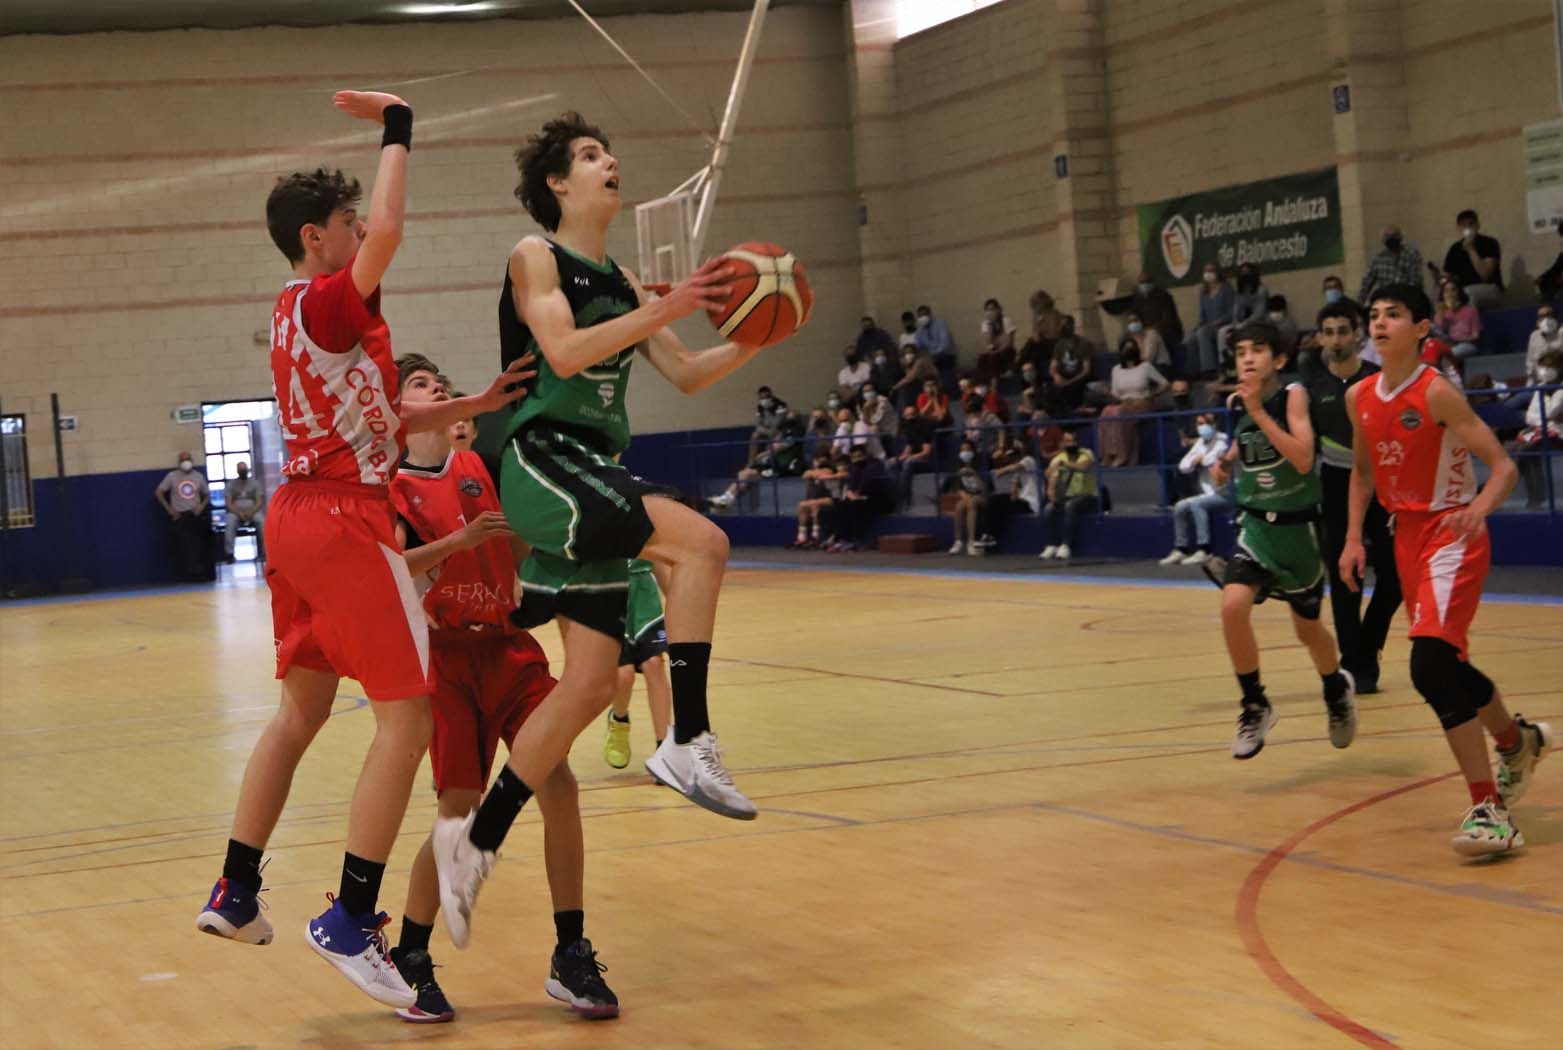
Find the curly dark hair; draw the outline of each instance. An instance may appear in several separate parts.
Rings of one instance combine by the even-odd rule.
[[[515,151],[514,157],[521,179],[513,193],[539,225],[550,232],[557,231],[561,218],[561,207],[547,181],[550,176],[568,177],[573,159],[571,143],[578,138],[593,138],[611,151],[609,141],[601,129],[587,122],[578,112],[569,111],[548,122]]]
[[[305,258],[299,230],[306,224],[325,225],[333,211],[346,205],[356,204],[362,197],[362,189],[358,180],[349,178],[339,169],[332,171],[318,168],[310,172],[296,172],[278,179],[267,199],[266,212],[268,230],[274,243],[292,265]]]

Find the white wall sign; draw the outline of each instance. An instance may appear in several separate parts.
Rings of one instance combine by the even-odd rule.
[[[1523,130],[1523,143],[1526,183],[1527,225],[1532,235],[1552,234],[1563,219],[1563,118],[1525,126]]]

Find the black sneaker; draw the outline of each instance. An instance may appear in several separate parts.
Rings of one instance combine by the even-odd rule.
[[[1365,661],[1351,669],[1356,683],[1355,693],[1360,696],[1377,694],[1379,690],[1380,667],[1378,659],[1374,658],[1370,661]]]
[[[454,1017],[454,1011],[434,977],[434,966],[430,953],[425,950],[406,950],[396,946],[390,953],[393,962],[404,980],[418,994],[415,1006],[395,1009],[396,1016],[409,1023],[429,1024],[450,1022]]]
[[[1351,672],[1342,668],[1324,685],[1324,698],[1327,710],[1328,737],[1335,748],[1347,748],[1353,741],[1357,732],[1358,720],[1355,700],[1356,690],[1354,678]]]
[[[607,1019],[619,1016],[618,999],[600,975],[608,968],[599,962],[589,940],[583,938],[566,947],[556,950],[552,957],[550,977],[545,986],[546,993],[555,999],[569,1005],[576,1014],[586,1019]]]

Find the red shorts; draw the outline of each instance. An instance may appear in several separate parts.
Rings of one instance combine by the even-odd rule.
[[[1408,636],[1439,638],[1458,648],[1461,659],[1467,659],[1469,627],[1476,613],[1491,557],[1490,537],[1486,529],[1458,540],[1449,531],[1445,522],[1450,511],[1441,511],[1433,514],[1400,512],[1395,515],[1394,533],[1397,568],[1411,623]]]
[[[394,533],[392,506],[385,491],[343,482],[293,480],[281,487],[266,511],[265,533],[278,679],[295,666],[357,679],[369,700],[380,701],[426,696],[429,691],[429,648],[427,622]]]
[[[510,746],[525,719],[541,704],[557,683],[550,673],[547,658],[537,642],[527,633],[438,631],[434,633],[433,658],[434,688],[431,699],[434,727],[430,749],[436,793],[451,789],[484,790],[500,740]]]

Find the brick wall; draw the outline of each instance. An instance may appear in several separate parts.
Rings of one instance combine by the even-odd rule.
[[[497,367],[495,309],[505,258],[517,238],[536,229],[514,200],[511,152],[528,131],[562,108],[576,107],[608,130],[624,170],[626,206],[610,236],[609,252],[633,267],[636,253],[632,203],[670,190],[709,158],[703,139],[578,19],[481,23],[15,38],[0,40],[1,97],[10,116],[0,130],[0,398],[6,411],[24,411],[40,433],[52,390],[82,426],[69,442],[68,471],[101,474],[167,464],[178,448],[200,444],[194,428],[170,422],[175,404],[270,395],[265,348],[255,343],[287,268],[263,229],[263,201],[277,173],[323,162],[372,179],[378,134],[333,112],[329,94],[340,86],[383,86],[406,95],[418,113],[406,240],[386,281],[385,309],[398,350],[425,352],[462,384],[476,387]],[[749,417],[753,385],[833,366],[838,332],[851,329],[859,306],[851,171],[839,162],[851,149],[840,14],[826,8],[783,8],[769,16],[706,249],[750,239],[779,241],[805,259],[819,293],[815,321],[795,343],[699,397],[684,399],[642,363],[631,386],[632,417],[641,432],[738,422]],[[721,115],[747,15],[705,14],[609,20],[608,27],[685,107],[714,128]],[[704,319],[690,319],[679,330],[695,346],[715,341]],[[53,473],[42,441],[31,465],[36,477]]]

